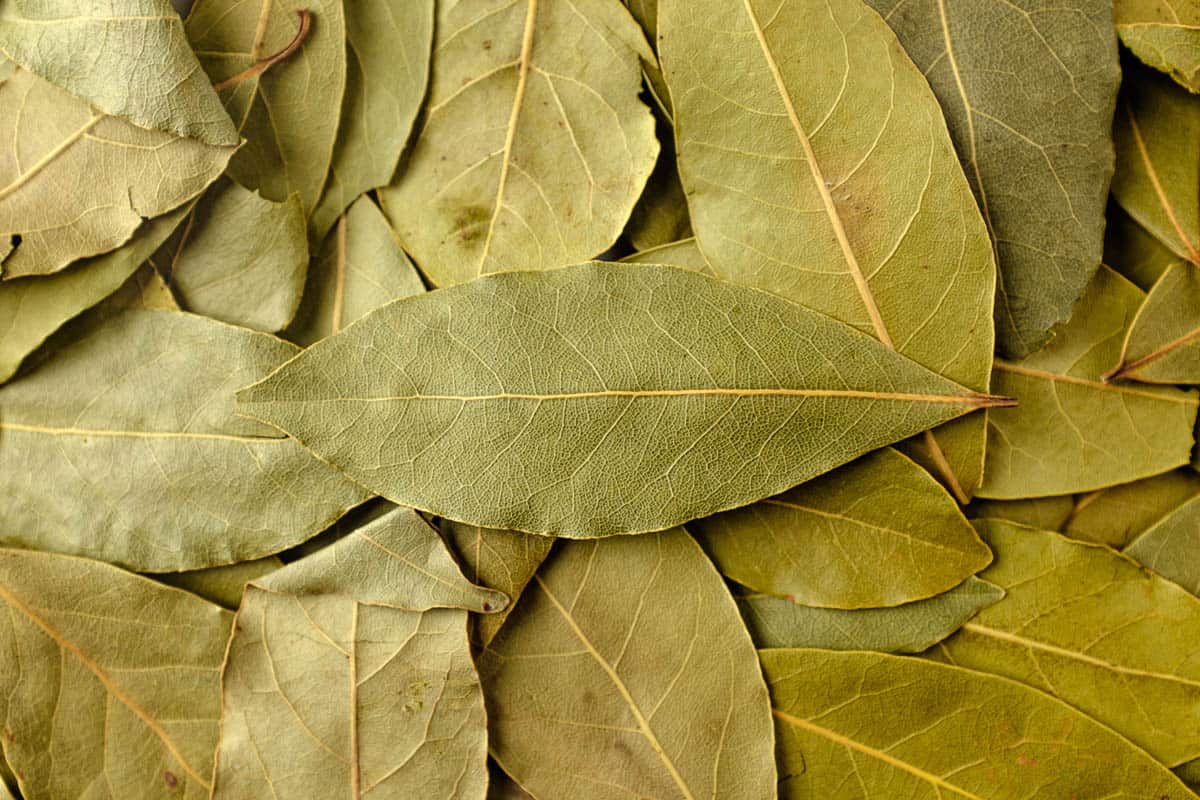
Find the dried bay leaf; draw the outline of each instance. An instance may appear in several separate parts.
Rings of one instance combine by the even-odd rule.
[[[1200,7],[1188,0],[1115,0],[1113,6],[1117,33],[1124,44],[1145,63],[1170,75],[1177,83],[1193,92],[1200,92]]]
[[[261,377],[297,353],[297,347],[272,337],[185,313],[161,311],[129,311],[93,325],[35,369],[0,388],[0,491],[9,501],[0,505],[0,543],[96,557],[144,571],[171,571],[206,567],[265,556],[311,537],[369,495],[272,428],[236,416],[233,405],[234,388]]]
[[[780,798],[963,798],[967,800],[1012,800],[1116,797],[1143,800],[1191,800],[1194,796],[1169,771],[1125,739],[1066,704],[1014,682],[977,672],[887,654],[782,649],[759,651],[771,693],[779,743]]]
[[[990,500],[978,499],[965,509],[967,517],[973,519],[1001,519],[1045,530],[1061,530],[1075,512],[1076,504],[1073,496],[1069,495],[1015,500]]]
[[[1193,264],[1180,262],[1172,265],[1165,270],[1148,294],[1130,326],[1123,344],[1119,363],[1105,375],[1108,380],[1128,379],[1151,383],[1200,383],[1200,270]]]
[[[1004,591],[993,584],[971,577],[949,591],[926,599],[888,608],[845,610],[806,606],[784,597],[753,593],[735,598],[754,642],[759,648],[800,647],[845,650],[867,650],[908,653],[922,652],[953,633],[980,610],[1003,597]]]
[[[1112,187],[1113,197],[1132,218],[1178,256],[1200,265],[1200,169],[1200,99],[1183,90],[1164,75],[1132,63],[1126,63],[1125,85],[1115,119],[1114,130],[1117,158]]]
[[[693,237],[687,203],[677,168],[673,132],[670,122],[656,114],[657,135],[662,147],[654,168],[625,228],[625,234],[635,248],[643,250]]]
[[[659,5],[659,47],[674,103],[679,166],[699,247],[720,276],[778,293],[857,327],[939,374],[978,391],[987,391],[993,346],[991,315],[996,276],[990,240],[932,92],[882,19],[858,0],[729,3],[664,0]],[[983,415],[954,423],[919,457],[966,503],[981,479],[986,428]]]
[[[485,528],[445,520],[440,527],[452,550],[463,564],[466,577],[475,584],[491,587],[505,594],[511,600],[505,608],[474,618],[473,640],[484,647],[494,638],[553,545],[553,538],[512,531]]]
[[[341,215],[364,192],[390,183],[427,89],[436,0],[384,0],[380,2],[346,3],[344,8],[346,33],[346,86],[327,184],[312,216],[311,233],[314,241],[321,241]]]
[[[558,270],[490,275],[456,287],[392,302],[334,336],[317,343],[265,380],[238,393],[240,412],[284,430],[356,481],[395,502],[469,524],[581,538],[661,529],[775,494],[871,450],[979,408],[1007,401],[963,389],[843,324],[772,295],[671,267],[595,262]]]
[[[943,0],[867,0],[895,30],[910,57],[923,72],[941,104],[951,136],[995,244],[1000,279],[996,299],[996,336],[1000,351],[1013,359],[1027,356],[1048,340],[1053,326],[1068,319],[1099,264],[1103,239],[1105,202],[1113,172],[1112,120],[1120,76],[1110,0],[1035,0],[1017,5],[997,0],[948,3]]]
[[[1144,291],[1148,292],[1164,271],[1179,260],[1179,256],[1175,254],[1139,224],[1115,202],[1110,202],[1107,219],[1104,263],[1117,271]]]
[[[1200,600],[1180,587],[1139,567],[1135,562],[1105,547],[1073,541],[1053,532],[1039,531],[996,520],[977,521],[980,532],[997,556],[981,577],[1004,588],[1006,596],[980,613],[932,652],[954,664],[1010,677],[1058,697],[1130,739],[1169,767],[1200,756]]]
[[[749,638],[723,582],[694,541],[681,529],[664,533],[584,542],[559,542],[502,629],[479,659],[487,703],[491,753],[505,771],[539,800],[585,797],[601,800],[639,796],[670,798],[720,797],[724,800],[776,797],[773,743],[767,696]]]
[[[158,252],[153,261],[165,276],[185,309],[232,324],[268,332],[279,331],[291,322],[301,301],[308,269],[308,250],[305,218],[298,194],[279,204],[225,179],[204,195],[191,213],[186,224]]]
[[[637,97],[641,81],[639,58],[652,59],[640,29],[619,0],[523,0],[465,0],[455,3],[439,3],[427,115],[404,170],[392,186],[380,192],[384,209],[422,272],[437,286],[449,286],[486,273],[519,269],[550,269],[596,256],[615,243],[653,167],[658,150],[652,115]]]
[[[412,509],[396,508],[369,522],[330,545],[256,581],[260,588],[291,595],[349,595],[359,602],[419,611],[437,607],[455,607],[477,612],[501,611],[509,604],[505,593],[474,585],[465,578],[437,531]]]
[[[500,768],[493,760],[489,759],[488,765],[490,774],[488,787],[487,800],[536,800]]]
[[[370,199],[364,196],[355,201],[346,213],[342,215],[311,266],[301,305],[286,333],[287,338],[306,346],[335,333],[372,310],[392,300],[423,293],[425,286],[383,215]]]
[[[8,144],[0,158],[0,237],[20,236],[20,242],[2,262],[4,279],[58,272],[77,259],[110,251],[128,241],[145,219],[167,213],[199,193],[223,171],[237,147],[217,146],[137,127],[120,118],[108,116],[26,70],[18,69],[0,85],[0,137]]]
[[[1197,403],[1196,392],[1173,388],[1104,383],[1101,376],[1118,358],[1124,336],[1144,298],[1140,290],[1114,272],[1102,266],[1080,304],[1079,313],[1057,331],[1055,338],[1042,350],[1018,362],[996,361],[993,390],[1020,398],[1020,408],[997,409],[989,414],[989,442],[984,483],[978,492],[982,498],[1015,499],[1089,491],[1149,477],[1189,462]]]
[[[1200,595],[1200,498],[1193,497],[1159,520],[1131,541],[1123,550],[1124,554],[1156,573],[1181,586],[1194,595]]]
[[[1173,770],[1178,777],[1195,792],[1200,791],[1200,759],[1196,759],[1179,766]]]
[[[467,640],[467,611],[443,608],[421,612],[364,604],[344,595],[289,596],[250,586],[243,599],[224,672],[221,735],[214,774],[213,800],[363,797],[434,800],[485,797],[487,783],[487,743],[483,697]]]
[[[691,523],[689,527],[723,574],[754,591],[783,596],[807,606],[848,609],[894,606],[940,595],[985,567],[992,557],[952,498],[923,468],[889,447],[870,454],[835,471],[766,500]]]
[[[0,7],[0,53],[26,69],[93,105],[98,111],[127,119],[136,125],[217,146],[238,145],[239,135],[195,57],[183,32],[183,22],[167,0],[79,0],[66,4],[52,0],[9,0]]]
[[[115,292],[103,301],[102,306],[116,313],[129,309],[146,310],[181,310],[170,289],[152,263],[148,261],[141,265]]]
[[[1185,502],[1200,494],[1200,475],[1190,469],[1179,469],[1164,474],[1087,494],[1079,498],[1063,533],[1073,539],[1107,545],[1118,550]]]
[[[240,184],[276,202],[285,202],[293,193],[299,194],[306,216],[312,213],[321,195],[330,168],[339,121],[334,109],[340,109],[346,81],[346,36],[343,0],[197,0],[185,22],[186,33],[202,66],[215,85],[222,86],[220,97],[246,143],[229,164],[229,175]],[[263,72],[240,78],[260,61],[282,53],[289,57]]]
[[[14,375],[25,358],[66,322],[110,295],[122,285],[171,233],[187,213],[185,207],[143,224],[126,245],[106,254],[81,261],[52,276],[36,276],[0,283],[0,383]]]
[[[0,672],[4,685],[4,755],[20,779],[20,787],[27,798],[107,797],[137,800],[162,797],[207,798],[220,712],[220,672],[233,615],[203,599],[93,560],[20,550],[0,550],[0,605],[7,609],[0,623]]]
[[[694,237],[667,243],[631,254],[621,259],[622,262],[630,263],[665,264],[704,273],[715,277],[716,273],[700,250]]]
[[[236,610],[240,604],[245,586],[282,567],[283,563],[276,555],[263,558],[244,561],[226,565],[182,572],[149,574],[147,576],[166,584],[188,591],[230,610]]]

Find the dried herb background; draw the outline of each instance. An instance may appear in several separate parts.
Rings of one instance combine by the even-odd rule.
[[[1200,6],[1189,0],[621,0],[0,0],[0,798],[49,799],[804,800],[1184,800],[1200,792],[1200,456],[1194,456],[1200,381]]]

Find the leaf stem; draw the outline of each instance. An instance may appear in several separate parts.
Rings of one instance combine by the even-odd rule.
[[[247,79],[260,75],[279,63],[289,58],[299,50],[307,38],[311,28],[311,13],[307,10],[301,10],[297,12],[299,19],[299,26],[297,32],[289,44],[275,54],[260,59],[248,68],[212,86],[217,93],[237,85]]]

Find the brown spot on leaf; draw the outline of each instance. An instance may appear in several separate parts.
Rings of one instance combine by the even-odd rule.
[[[1035,768],[1039,766],[1038,760],[1027,756],[1023,754],[1017,756],[1016,762],[1019,766],[1031,768]]]
[[[475,205],[471,205],[460,208],[454,215],[453,224],[458,233],[458,237],[464,245],[468,245],[485,235],[491,216],[491,210],[483,206]]]
[[[493,45],[493,41],[490,39],[486,39],[482,41],[482,46],[484,50],[490,50]]]
[[[482,603],[481,608],[483,612],[489,612],[493,609],[490,603],[486,601]]]
[[[15,741],[15,735],[12,730],[6,727],[3,732],[4,738],[10,743]]]
[[[176,788],[178,785],[178,779],[176,775],[169,770],[165,770],[163,774],[164,781],[169,788]]]

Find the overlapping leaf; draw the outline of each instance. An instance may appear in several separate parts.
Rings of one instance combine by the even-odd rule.
[[[970,519],[1003,519],[1043,530],[1061,530],[1075,514],[1076,504],[1074,497],[1069,495],[1015,500],[976,500],[964,511]]]
[[[1182,86],[1193,92],[1200,92],[1200,8],[1186,0],[1115,0],[1113,6],[1117,32],[1122,42],[1144,62],[1168,74]]]
[[[1015,359],[1028,355],[1049,339],[1052,327],[1068,319],[1100,262],[1106,197],[1113,172],[1112,118],[1120,75],[1110,0],[1034,0],[1017,4],[999,0],[956,3],[944,0],[867,0],[887,20],[939,99],[958,153],[995,243],[1000,277],[996,300],[996,335],[1001,352]]]
[[[20,787],[27,798],[108,797],[136,800],[169,797],[207,799],[220,713],[220,671],[233,615],[197,597],[95,561],[31,551],[0,550],[0,605],[7,612],[0,617],[0,671],[4,700],[4,756],[20,779]]]
[[[716,274],[697,245],[695,238],[689,238],[667,243],[631,254],[620,260],[629,263],[667,264],[711,275]]]
[[[656,530],[770,496],[870,450],[998,401],[957,386],[842,324],[769,294],[670,267],[595,263],[546,272],[501,273],[445,290],[392,302],[339,334],[314,345],[262,382],[239,393],[239,410],[286,431],[358,482],[393,501],[471,524],[580,538]]]
[[[586,797],[604,800],[629,797],[763,799],[775,797],[775,772],[768,700],[751,641],[719,576],[687,533],[678,529],[664,533],[587,542],[560,542],[479,662],[487,700],[492,754],[508,774],[541,800]],[[671,615],[657,613],[669,606]]]
[[[1005,598],[986,608],[934,652],[956,664],[1013,678],[1060,698],[1123,735],[1169,766],[1200,756],[1200,600],[1178,586],[1139,567],[1135,562],[1104,547],[1076,542],[1054,533],[1024,528],[1000,521],[981,521],[979,530],[996,554],[996,561],[981,576],[1006,590]]]
[[[1150,291],[1129,328],[1121,351],[1119,364],[1106,374],[1109,380],[1126,379],[1152,383],[1200,383],[1200,268],[1191,263],[1176,263],[1166,269]]]
[[[276,555],[263,558],[238,562],[233,564],[181,572],[152,574],[148,576],[167,584],[190,592],[228,609],[236,610],[240,604],[245,587],[260,578],[283,567],[283,563]]]
[[[316,534],[368,495],[276,430],[234,414],[233,391],[259,378],[295,354],[298,348],[272,337],[181,312],[128,311],[84,329],[44,363],[0,389],[0,495],[0,543],[89,556],[147,571],[169,571],[213,566],[274,553]]]
[[[1077,500],[1074,510],[1063,532],[1071,538],[1102,544],[1118,550],[1183,503],[1200,494],[1200,475],[1190,469],[1179,469],[1164,474],[1084,495]]]
[[[617,239],[652,169],[658,150],[651,113],[637,97],[641,80],[639,58],[652,58],[639,27],[619,0],[466,0],[439,4],[430,88],[424,125],[397,183],[380,193],[387,213],[420,269],[439,287],[460,283],[481,274],[514,269],[549,269],[600,255]]]
[[[1120,736],[1066,704],[1014,682],[980,673],[891,655],[795,649],[760,651],[770,690],[779,739],[780,799],[839,797],[998,800],[1105,797],[1188,800],[1194,797],[1168,770]]]
[[[1200,499],[1193,497],[1156,522],[1129,542],[1123,552],[1131,558],[1149,569],[1183,587],[1194,595],[1200,595]]]

